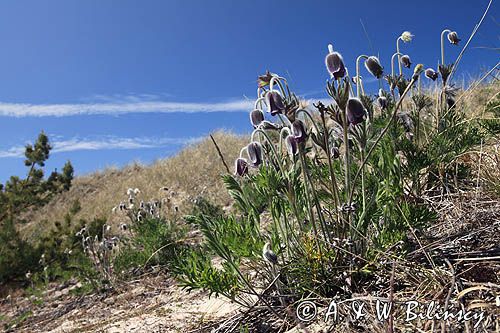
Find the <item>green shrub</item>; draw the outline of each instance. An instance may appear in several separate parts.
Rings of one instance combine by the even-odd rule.
[[[20,217],[24,211],[37,208],[44,205],[56,194],[69,189],[73,178],[73,167],[69,161],[64,165],[62,174],[55,171],[45,180],[43,168],[52,148],[47,137],[42,131],[33,145],[27,144],[25,151],[25,166],[29,168],[25,179],[13,176],[4,185],[0,183],[0,284],[13,279],[24,279],[26,273],[36,271],[42,268],[40,261],[41,254],[50,250],[54,255],[59,252],[63,242],[58,236],[64,233],[61,229],[68,227],[56,223],[56,232],[39,242],[35,239],[32,244],[21,238],[16,228],[16,224],[24,222]]]
[[[178,225],[161,218],[151,218],[153,217],[135,221],[130,224],[130,236],[122,240],[119,246],[119,251],[114,261],[114,269],[118,272],[127,272],[131,269],[136,268],[144,268],[148,266],[161,265],[167,265],[172,261],[175,254],[175,249],[179,247],[182,243],[185,235],[185,229]]]

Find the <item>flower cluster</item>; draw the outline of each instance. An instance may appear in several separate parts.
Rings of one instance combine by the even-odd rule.
[[[334,215],[339,223],[349,224],[350,215],[355,214],[358,207],[365,209],[365,194],[364,181],[365,165],[374,147],[388,131],[394,120],[402,129],[407,139],[412,141],[416,130],[415,115],[411,112],[401,110],[403,98],[413,89],[421,74],[433,81],[437,80],[439,73],[431,68],[424,69],[422,64],[415,65],[407,80],[402,69],[410,69],[413,65],[410,55],[400,53],[399,40],[409,44],[414,36],[406,30],[397,39],[397,48],[391,59],[391,75],[386,75],[380,60],[376,55],[360,55],[356,60],[356,75],[351,77],[342,55],[329,44],[324,63],[330,78],[327,84],[327,91],[333,101],[328,106],[320,102],[313,104],[317,112],[309,107],[303,107],[296,95],[291,92],[286,79],[268,71],[258,78],[257,98],[249,116],[253,130],[250,142],[242,148],[234,166],[234,174],[241,177],[248,175],[250,170],[271,167],[287,179],[287,170],[294,170],[293,165],[300,163],[304,181],[311,185],[303,185],[312,189],[315,185],[308,173],[307,154],[311,151],[311,157],[328,160],[331,185],[330,191],[336,204],[337,210]],[[374,97],[366,95],[363,84],[360,65],[361,61],[369,74],[379,80],[386,78],[389,90],[380,89]],[[373,132],[374,114],[378,109],[381,116],[389,121],[380,133]],[[266,243],[263,252],[263,258],[273,264],[277,263],[276,253],[272,252],[270,243]],[[324,218],[320,217],[320,228],[314,228],[315,232],[322,230],[323,238],[327,240],[332,237]],[[428,101],[416,92],[413,98],[418,111],[428,105]],[[314,193],[307,198],[310,207],[314,207],[320,216],[321,207]],[[450,106],[454,101],[454,89],[445,88],[446,103]],[[456,32],[449,31],[448,39],[451,44],[457,45],[460,40]],[[445,83],[452,70],[443,66],[438,69]],[[363,188],[359,191],[355,189],[357,178],[361,174]],[[339,184],[338,175],[335,175],[335,168],[342,170],[343,186]],[[394,73],[394,60],[398,56],[399,76]],[[371,150],[367,150],[369,136],[375,142]],[[362,197],[362,205],[352,201],[353,196]],[[311,209],[309,219],[312,223],[315,219]],[[399,96],[399,100],[394,93],[397,88]],[[359,169],[353,176],[353,167]],[[342,234],[343,238],[348,239],[347,235]],[[357,156],[358,161],[354,160],[353,156]],[[307,141],[312,138],[312,144]],[[352,84],[356,87],[355,93]]]

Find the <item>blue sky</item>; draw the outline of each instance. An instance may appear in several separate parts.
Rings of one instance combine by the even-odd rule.
[[[44,129],[55,147],[47,166],[48,172],[70,159],[79,175],[111,166],[121,166],[136,160],[147,163],[173,154],[184,146],[221,127],[241,134],[251,130],[248,120],[249,105],[256,92],[256,77],[267,69],[287,77],[293,90],[304,97],[314,99],[325,98],[324,85],[328,75],[323,64],[329,42],[343,55],[348,68],[354,69],[355,57],[360,54],[379,54],[385,69],[390,70],[389,58],[394,51],[396,38],[406,29],[416,36],[410,44],[402,44],[402,51],[410,55],[413,62],[435,67],[439,57],[439,34],[444,27],[456,30],[464,42],[483,13],[488,0],[392,1],[286,1],[174,0],[164,1],[58,0],[7,0],[0,3],[0,183],[12,175],[24,175],[22,147]],[[461,63],[456,80],[473,78],[498,62],[498,52],[489,48],[499,48],[499,3],[493,3],[488,16]],[[446,56],[450,63],[458,55],[460,48],[446,45]],[[376,89],[378,82],[366,82],[367,88]]]

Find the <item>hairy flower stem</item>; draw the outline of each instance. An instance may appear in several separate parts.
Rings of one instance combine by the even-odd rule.
[[[402,56],[403,55],[399,52],[397,52],[393,54],[391,58],[391,75],[393,78],[395,74],[394,73],[394,59],[397,54],[398,58],[398,63],[401,55]]]
[[[344,160],[345,182],[345,199],[351,198],[350,191],[351,187],[350,172],[350,163],[349,148],[348,133],[347,112],[345,108],[342,113],[343,134],[344,148]],[[346,220],[347,224],[346,227],[350,225],[350,211],[348,211],[346,215]],[[349,205],[351,200],[349,199],[347,203]]]
[[[328,163],[331,182],[331,190],[334,198],[335,212],[337,216],[337,222],[340,223],[340,215],[338,211],[338,207],[340,206],[339,192],[336,177],[333,168],[329,144],[328,131],[326,124],[325,114],[323,110],[321,113],[321,118],[323,126],[325,132],[324,139],[325,149],[325,153],[327,156]]]
[[[310,120],[313,125],[315,129],[317,134],[321,133],[318,126],[317,126],[316,122],[309,112],[307,110],[303,109],[300,109],[296,111],[296,117],[298,117],[300,113],[302,113]],[[316,153],[318,153],[318,148],[317,150],[316,145],[313,145],[313,147]]]
[[[363,165],[361,169],[362,195],[362,207],[364,213],[366,210],[366,200],[365,181],[365,166]],[[365,158],[365,147],[363,147],[360,149],[361,157],[362,162]]]
[[[441,40],[440,38],[441,45],[441,65],[445,65],[444,47],[444,35],[445,33],[449,33],[452,31],[448,29],[444,29],[441,33]]]
[[[322,220],[322,215],[321,208],[317,199],[313,184],[305,160],[305,154],[302,146],[299,144],[299,154],[305,180],[304,181],[306,198],[308,205],[309,213],[313,229],[317,243],[318,249],[321,253],[321,248],[319,243],[318,230],[314,216],[313,210],[313,206],[310,193],[307,184],[309,184],[311,188],[311,192],[313,193],[314,197],[319,220],[320,220],[322,232],[326,242],[328,240],[323,219]]]
[[[269,143],[272,152],[275,158],[279,168],[284,178],[285,177],[286,179],[286,174],[283,169],[281,162],[281,160],[277,154],[276,149],[275,151],[274,145],[267,134],[266,132],[261,129],[257,128],[259,129],[254,130],[251,136],[251,141],[254,141],[253,136],[254,138],[254,134],[258,133],[263,135],[268,143]]]
[[[418,77],[416,78],[412,78],[396,105],[389,121],[379,135],[363,160],[361,165],[358,169],[353,180],[353,185],[359,176],[363,167],[364,167],[374,150],[380,141],[386,133],[394,120],[397,112],[401,106],[404,99],[407,94],[416,81],[417,81]],[[352,200],[352,196],[354,191],[354,184],[353,187],[349,192],[348,200],[348,204],[350,204]]]
[[[286,93],[282,84],[280,80],[283,79],[284,81],[284,78],[277,76],[275,76],[271,79],[269,87],[271,89],[268,91],[272,91],[273,90],[274,82],[276,82],[277,83],[279,87],[283,98],[287,97],[286,96]]]
[[[401,55],[399,45],[399,41],[402,40],[400,35],[397,39],[396,44],[396,52],[398,55],[398,63],[399,75],[402,75],[402,67],[401,60]]]
[[[356,95],[359,99],[360,93],[360,87],[362,83],[361,82],[360,75],[359,62],[362,58],[366,59],[369,57],[366,55],[361,55],[357,57],[356,62]]]

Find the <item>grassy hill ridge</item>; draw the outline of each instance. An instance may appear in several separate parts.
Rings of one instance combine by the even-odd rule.
[[[145,165],[133,163],[121,169],[111,168],[76,178],[70,190],[54,197],[50,203],[38,210],[29,212],[23,217],[28,222],[20,226],[20,230],[26,239],[32,239],[50,229],[55,221],[63,221],[65,216],[76,203],[82,208],[73,216],[75,220],[83,219],[90,220],[97,217],[107,219],[111,216],[112,208],[122,201],[126,202],[127,198],[126,192],[128,188],[138,188],[141,192],[141,197],[147,200],[157,198],[162,194],[160,188],[166,187],[171,195],[173,204],[179,207],[180,213],[188,213],[192,199],[201,196],[213,203],[223,206],[230,205],[230,199],[220,178],[225,168],[211,139],[208,137],[201,142],[187,146],[174,156],[159,160],[150,165]],[[213,135],[227,163],[232,167],[232,163],[239,153],[240,149],[248,139],[225,131],[218,131]]]

